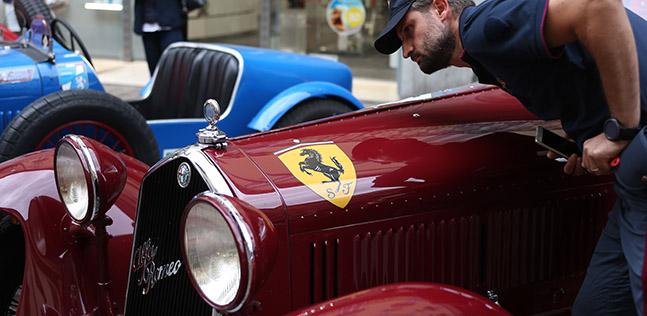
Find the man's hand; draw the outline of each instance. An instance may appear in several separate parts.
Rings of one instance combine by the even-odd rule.
[[[576,154],[572,154],[568,159],[568,160],[564,166],[564,171],[566,174],[580,176],[585,174],[586,170],[582,166],[582,158]],[[549,151],[546,156],[550,159],[562,158],[563,157],[552,151]],[[565,134],[563,137],[570,141],[574,142],[572,138]]]
[[[568,159],[568,160],[564,166],[564,171],[566,174],[580,176],[584,174],[586,170],[582,166],[582,158],[573,153]],[[556,159],[562,157],[551,151],[549,151],[546,156],[550,159]]]
[[[628,145],[629,141],[610,141],[605,137],[604,132],[598,135],[585,141],[583,148],[583,156],[581,164],[581,167],[596,175],[604,175],[612,173],[613,167],[609,164],[614,158],[618,156],[623,149]]]

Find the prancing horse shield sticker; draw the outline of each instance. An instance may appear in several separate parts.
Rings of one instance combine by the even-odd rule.
[[[349,157],[336,145],[331,141],[327,142],[307,143],[297,145],[278,151],[274,153],[297,179],[317,194],[331,203],[340,208],[344,208],[350,201],[355,191],[356,185],[356,172],[353,164]]]

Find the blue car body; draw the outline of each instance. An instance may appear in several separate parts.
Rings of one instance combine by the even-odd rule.
[[[93,68],[84,57],[69,51],[56,42],[53,42],[53,51],[55,58],[55,63],[47,59],[47,47],[32,45],[21,44],[21,38],[12,45],[0,45],[0,127],[3,131],[7,124],[24,108],[37,99],[45,95],[63,90],[76,89],[92,89],[104,91],[103,87],[99,81]]]
[[[311,56],[243,46],[180,42],[170,46],[167,50],[186,47],[208,50],[216,50],[234,56],[238,63],[238,72],[231,100],[223,114],[219,126],[231,136],[246,134],[271,129],[283,115],[303,101],[313,98],[332,98],[343,101],[355,110],[364,107],[351,93],[352,85],[352,73],[346,65],[338,62]],[[48,46],[41,46],[23,38],[0,48],[0,128],[4,129],[18,113],[38,98],[59,91],[71,89],[91,89],[104,91],[92,65],[83,56],[67,50],[54,40],[52,57],[48,58]],[[195,142],[195,131],[197,127],[204,127],[203,117],[169,118],[147,120],[155,136],[162,157],[174,150]],[[140,92],[144,98],[150,93],[158,75],[157,69],[149,84]]]
[[[344,101],[354,109],[360,109],[364,107],[351,93],[352,85],[352,73],[345,64],[317,57],[258,48],[233,45],[211,44],[180,42],[170,46],[166,51],[188,47],[217,51],[233,55],[239,61],[238,75],[229,105],[220,105],[225,109],[217,126],[231,136],[242,135],[271,129],[278,120],[288,111],[306,100],[316,98],[330,98]],[[195,129],[205,127],[204,118],[188,118],[190,119],[154,120],[147,121],[156,136],[162,156],[195,141]],[[152,90],[150,85],[141,90],[145,97]],[[157,71],[151,81],[156,81]]]

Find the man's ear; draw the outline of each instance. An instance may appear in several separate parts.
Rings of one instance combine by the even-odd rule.
[[[449,9],[449,5],[447,1],[448,0],[436,0],[432,3],[431,8],[432,14],[436,15],[441,21],[444,21],[448,16],[450,14]]]

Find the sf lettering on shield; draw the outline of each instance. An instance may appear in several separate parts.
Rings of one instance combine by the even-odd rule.
[[[311,190],[325,200],[340,208],[346,207],[352,198],[356,188],[357,180],[356,171],[352,161],[341,148],[331,141],[323,141],[325,142],[307,143],[303,143],[280,150],[274,153],[283,163],[294,177]]]
[[[345,196],[350,194],[351,189],[354,184],[354,181],[349,181],[351,182],[346,182],[341,184],[341,193]],[[332,199],[336,198],[336,193],[339,193],[339,191],[335,191],[331,188],[329,188],[325,191],[328,193],[328,199]]]

